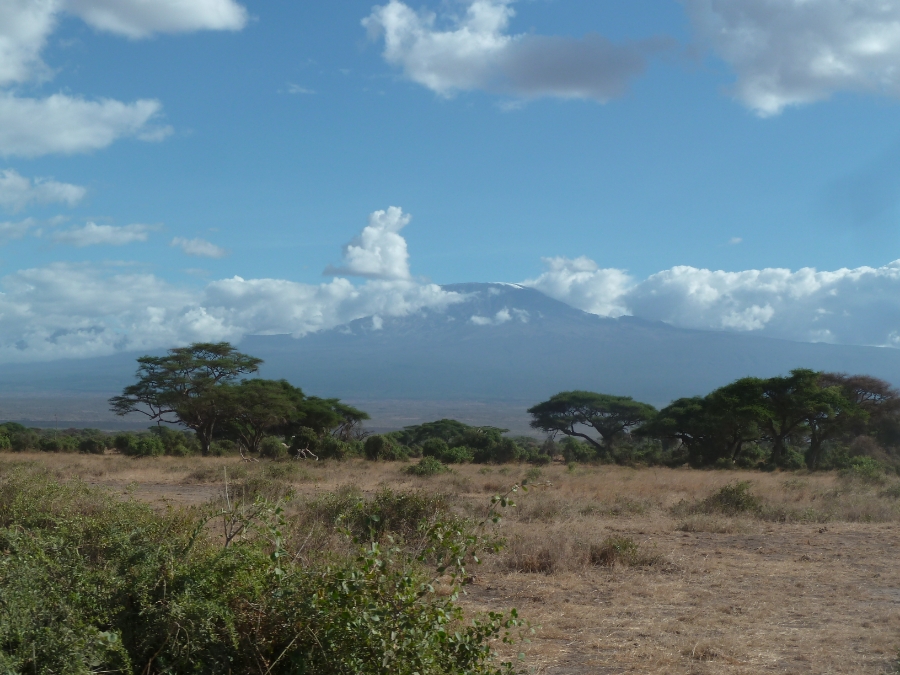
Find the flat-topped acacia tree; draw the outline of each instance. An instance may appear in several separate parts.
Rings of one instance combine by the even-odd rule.
[[[110,398],[111,411],[119,415],[139,413],[158,423],[180,424],[194,430],[201,445],[202,455],[207,455],[217,426],[228,413],[230,404],[225,387],[242,375],[257,372],[262,360],[239,352],[228,342],[214,343],[195,343],[185,347],[170,349],[165,356],[145,356],[138,358],[137,383],[126,387],[121,395]]]
[[[600,450],[608,449],[615,437],[636,427],[653,418],[657,410],[651,405],[634,400],[630,397],[618,396],[585,391],[569,391],[556,394],[546,401],[529,408],[527,412],[532,416],[531,427],[552,434],[559,433],[584,439]],[[585,428],[591,428],[599,434],[602,442],[592,437]]]

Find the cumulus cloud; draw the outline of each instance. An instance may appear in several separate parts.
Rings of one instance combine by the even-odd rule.
[[[6,0],[0,4],[0,86],[25,81],[47,73],[47,68],[39,57],[56,24],[56,12],[59,3],[55,0]]]
[[[155,33],[171,33],[201,30],[239,30],[247,21],[246,9],[232,0],[163,0],[156,2],[145,0],[4,0],[0,5],[0,87],[49,78],[53,71],[41,60],[41,54],[63,14],[76,15],[95,28],[133,38],[147,37]],[[53,153],[71,154],[101,149],[122,137],[135,137],[147,141],[160,141],[171,133],[171,127],[152,123],[160,116],[161,104],[154,100],[140,100],[129,103],[106,99],[91,101],[82,98],[59,94],[42,99],[22,98],[7,91],[0,93],[0,155],[33,157]]]
[[[134,224],[123,226],[99,225],[89,222],[83,226],[71,228],[54,234],[53,239],[58,243],[69,244],[78,247],[97,245],[123,245],[136,242],[145,242],[148,238],[148,234],[154,227],[141,224]]]
[[[411,220],[411,215],[403,213],[401,208],[392,206],[385,210],[376,211],[369,215],[369,223],[356,238],[344,247],[342,265],[337,267],[329,266],[323,274],[330,275],[344,275],[365,277],[375,279],[404,280],[410,278],[406,240],[399,233]]]
[[[633,280],[626,272],[616,269],[602,269],[593,261],[584,256],[574,259],[559,257],[543,258],[546,271],[535,279],[524,281],[523,285],[533,287],[551,297],[562,300],[573,306],[588,312],[604,316],[619,317],[629,312],[623,301],[624,294],[633,284]]]
[[[174,237],[169,246],[181,248],[183,252],[189,255],[201,257],[217,258],[221,258],[228,254],[226,250],[210,242],[200,238],[188,239],[180,237]]]
[[[22,176],[14,170],[8,169],[0,171],[0,207],[13,212],[19,211],[31,204],[63,203],[69,206],[73,206],[83,198],[87,191],[84,187],[43,178],[30,179]]]
[[[406,77],[446,97],[460,91],[477,89],[529,98],[548,96],[566,98],[586,98],[603,102],[623,94],[632,78],[644,72],[649,55],[668,47],[669,41],[660,39],[616,45],[601,35],[590,34],[581,39],[525,34],[512,35],[508,31],[510,21],[515,13],[512,7],[513,0],[471,0],[463,16],[446,18],[446,29],[438,25],[438,16],[428,12],[417,12],[399,0],[391,0],[388,4],[376,7],[363,22],[371,36],[384,38],[384,57],[387,62],[402,69]]]
[[[131,104],[107,99],[95,101],[59,94],[42,99],[22,98],[0,92],[0,155],[7,156],[13,155],[35,157],[52,153],[71,154],[101,149],[123,137],[135,137],[149,141],[160,141],[172,132],[170,127],[150,124],[161,112],[161,104],[155,100],[139,100]]]
[[[57,4],[65,11],[79,17],[94,28],[134,38],[142,38],[157,33],[168,33],[191,32],[201,30],[241,30],[245,25],[248,19],[246,9],[232,0],[165,0],[152,2],[147,0],[67,0]]]
[[[807,267],[796,271],[777,268],[731,272],[706,270],[687,266],[674,267],[639,281],[616,269],[601,269],[588,259],[553,258],[546,260],[549,269],[540,277],[523,283],[583,310],[605,316],[628,314],[685,328],[758,332],[766,336],[792,340],[900,347],[900,259],[880,268],[865,267],[824,272]]]
[[[733,67],[737,76],[734,92],[737,98],[762,116],[778,114],[786,107],[822,100],[839,91],[874,91],[897,95],[900,91],[900,0],[700,0],[684,0],[695,27],[716,53]]]

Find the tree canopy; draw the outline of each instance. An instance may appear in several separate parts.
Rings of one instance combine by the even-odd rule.
[[[656,412],[654,407],[645,403],[634,401],[631,397],[619,396],[583,391],[560,392],[547,400],[528,409],[528,413],[532,416],[531,427],[551,434],[562,433],[570,436],[582,438],[599,449],[606,449],[616,437],[652,419]],[[593,429],[603,441],[598,441],[587,432],[587,428]]]
[[[167,423],[184,425],[196,433],[203,454],[207,455],[217,427],[228,411],[229,397],[225,395],[225,386],[233,382],[241,375],[257,372],[262,360],[242,353],[226,342],[216,343],[194,343],[187,347],[169,349],[166,356],[145,356],[138,358],[137,383],[124,388],[123,394],[109,399],[112,411],[118,415],[133,413],[143,414],[158,424]]]

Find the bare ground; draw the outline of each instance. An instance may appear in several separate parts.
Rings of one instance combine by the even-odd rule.
[[[895,673],[900,636],[900,500],[890,481],[869,485],[843,480],[834,475],[770,474],[605,467],[574,470],[554,466],[531,472],[531,478],[553,483],[518,497],[519,504],[499,526],[508,548],[479,568],[461,601],[472,610],[516,608],[535,630],[524,647],[525,665],[531,672],[559,675],[598,673],[748,674],[755,673]],[[75,477],[151,503],[199,505],[221,493],[226,472],[233,477],[266,470],[265,464],[246,465],[232,458],[162,458],[134,460],[118,456],[4,455],[0,460],[0,472],[18,462],[38,462],[63,479]],[[382,486],[443,492],[474,512],[487,504],[489,496],[522,478],[530,467],[458,467],[456,473],[422,480],[403,476],[400,464],[310,463],[292,470],[291,481],[301,498],[351,484],[370,492]],[[711,514],[673,515],[673,504],[693,503],[736,479],[751,481],[753,492],[780,517],[766,518]],[[605,567],[591,564],[589,548],[611,536],[629,538],[650,554],[648,565]]]

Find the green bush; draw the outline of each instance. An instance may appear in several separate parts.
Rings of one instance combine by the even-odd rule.
[[[94,436],[92,437],[85,437],[79,441],[78,448],[79,452],[90,454],[103,454],[106,449],[106,439]]]
[[[366,459],[373,461],[383,460],[386,461],[395,461],[408,459],[409,453],[408,449],[395,443],[387,435],[374,435],[367,438],[364,445],[364,452]]]
[[[440,457],[449,450],[449,446],[445,440],[441,438],[428,438],[422,445],[422,455],[425,457]]]
[[[14,431],[10,438],[12,450],[16,452],[24,452],[36,450],[39,448],[40,437],[35,430],[27,429],[29,430],[22,430]]]
[[[845,478],[856,479],[866,483],[879,484],[886,482],[885,470],[882,464],[873,458],[862,456],[858,456],[850,459],[849,466],[841,471],[840,475]]]
[[[456,447],[448,448],[437,457],[440,461],[446,464],[460,464],[472,462],[476,452],[469,448],[462,446],[458,446]]]
[[[344,460],[357,454],[356,449],[352,443],[342,441],[331,436],[325,436],[320,440],[316,453],[320,459],[325,459]]]
[[[73,437],[56,433],[41,437],[38,445],[39,449],[44,452],[73,452],[77,450],[77,443]]]
[[[522,449],[510,438],[498,438],[488,444],[484,444],[482,447],[474,446],[474,461],[478,463],[495,463],[500,464],[512,462],[519,460],[523,455]]]
[[[583,463],[595,461],[597,458],[597,453],[596,448],[589,444],[581,441],[570,436],[566,436],[559,445],[564,459],[566,463],[577,462]]]
[[[249,673],[335,675],[396,673],[400,675],[496,675],[513,672],[510,664],[495,664],[490,644],[516,626],[516,618],[492,613],[466,623],[454,596],[439,596],[430,588],[424,567],[405,554],[369,543],[349,557],[297,562],[282,546],[283,514],[277,506],[260,500],[250,507],[247,534],[224,547],[206,526],[199,511],[160,511],[75,484],[58,485],[41,476],[16,473],[0,479],[0,672],[81,675],[100,672],[139,673]],[[416,518],[435,514],[433,499],[387,494],[359,510],[367,526],[381,513],[381,523],[406,521],[408,530]]]
[[[9,450],[13,447],[9,436],[3,433],[0,437],[0,450]]]
[[[732,515],[749,514],[760,515],[764,510],[762,501],[750,492],[752,485],[749,481],[741,481],[726,485],[696,505],[691,511],[697,513]]]
[[[287,458],[289,454],[288,449],[281,438],[273,436],[266,436],[261,442],[259,448],[259,453],[261,457],[272,459],[282,459]]]
[[[416,464],[406,467],[404,471],[410,475],[425,477],[447,472],[449,469],[437,459],[431,456],[425,456]]]

